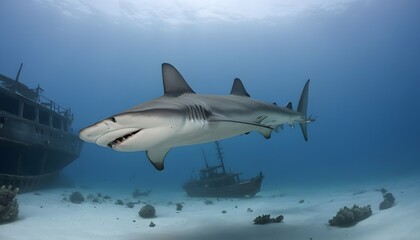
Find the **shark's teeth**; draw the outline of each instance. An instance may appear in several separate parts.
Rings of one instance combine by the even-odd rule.
[[[112,141],[107,144],[111,149],[113,146],[113,145],[122,143],[123,142],[132,136],[136,134],[142,130],[140,129],[135,131],[134,131],[123,136],[118,138],[113,141]]]

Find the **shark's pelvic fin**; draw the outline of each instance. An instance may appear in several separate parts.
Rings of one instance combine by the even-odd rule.
[[[299,102],[298,106],[297,111],[298,112],[302,114],[302,116],[306,117],[307,115],[308,96],[309,87],[310,79],[308,79],[303,89]],[[299,124],[301,128],[305,141],[309,140],[308,139],[307,128],[307,123],[305,122],[300,122]]]
[[[235,78],[234,81],[231,91],[231,95],[243,96],[250,97],[250,96],[246,90],[242,82],[239,78]]]
[[[146,154],[149,160],[153,165],[156,169],[160,171],[164,169],[164,159],[168,152],[169,152],[170,148],[153,148],[155,149],[150,149],[146,151]]]
[[[185,93],[195,93],[175,67],[168,63],[163,63],[162,66],[162,74],[164,90],[164,95],[171,96],[177,96],[181,95]]]
[[[263,135],[265,139],[270,139],[271,137],[272,130],[265,128],[261,128],[257,130]]]

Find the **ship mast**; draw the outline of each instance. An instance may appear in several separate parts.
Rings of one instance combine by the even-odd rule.
[[[206,168],[209,168],[208,162],[203,148],[202,147],[202,151],[204,158],[206,166]]]
[[[226,173],[225,166],[224,167],[223,152],[222,154],[220,143],[217,141],[215,141],[217,152],[217,158],[220,160],[223,172],[224,173]]]
[[[23,65],[23,64],[22,62],[19,68],[18,72],[15,79],[17,81],[15,82],[19,82],[19,78]]]

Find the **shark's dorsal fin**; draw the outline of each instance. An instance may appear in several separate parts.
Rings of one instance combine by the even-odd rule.
[[[150,149],[146,151],[146,154],[148,158],[152,164],[156,169],[160,171],[164,169],[164,159],[168,152],[169,152],[170,148],[153,148],[155,149]]]
[[[162,66],[162,74],[164,89],[164,95],[169,96],[177,96],[181,95],[185,93],[195,93],[175,67],[168,63],[163,63]]]
[[[242,82],[239,78],[235,78],[234,81],[231,91],[231,95],[243,96],[250,97],[250,96],[246,90]]]

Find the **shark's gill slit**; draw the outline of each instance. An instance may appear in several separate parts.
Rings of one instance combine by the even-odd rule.
[[[134,131],[127,134],[123,136],[116,139],[115,140],[108,143],[108,146],[112,148],[112,147],[114,144],[118,144],[123,142],[132,136],[136,134],[142,130],[143,129],[139,129],[139,130]]]

